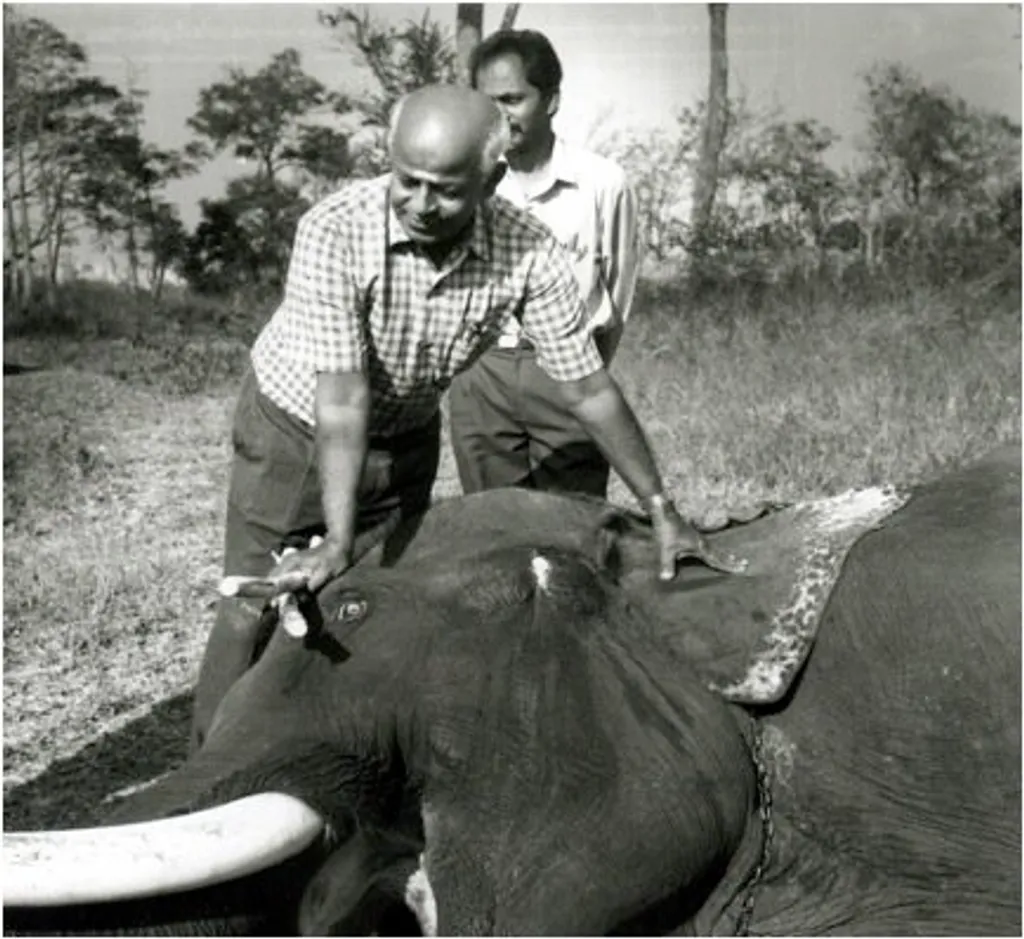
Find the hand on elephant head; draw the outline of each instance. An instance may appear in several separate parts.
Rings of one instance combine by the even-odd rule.
[[[266,578],[273,586],[273,594],[293,592],[304,588],[314,593],[330,581],[344,573],[353,564],[353,554],[350,546],[329,537],[325,539],[313,538],[308,548],[287,550],[281,555],[275,567]]]
[[[676,562],[687,557],[695,557],[714,569],[733,574],[743,573],[747,566],[747,561],[730,553],[715,551],[696,528],[680,516],[673,503],[657,495],[650,500],[649,507],[658,548],[659,578],[664,581],[671,580],[676,575]]]

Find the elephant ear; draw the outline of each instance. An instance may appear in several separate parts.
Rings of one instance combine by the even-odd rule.
[[[706,536],[714,547],[746,558],[749,565],[742,575],[724,575],[690,559],[682,565],[673,581],[664,584],[656,578],[656,550],[650,525],[625,512],[611,513],[602,522],[593,539],[592,555],[662,621],[665,638],[705,679],[709,687],[730,701],[747,705],[769,706],[786,696],[812,650],[825,606],[848,552],[862,534],[874,528],[905,504],[909,495],[889,487],[874,487],[798,504]]]

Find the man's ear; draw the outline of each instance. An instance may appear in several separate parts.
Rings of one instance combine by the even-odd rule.
[[[497,163],[485,182],[484,189],[484,198],[489,199],[494,195],[498,186],[504,177],[508,169],[508,165],[506,161],[502,159]]]
[[[560,91],[557,90],[552,93],[548,99],[546,107],[546,112],[550,118],[553,118],[558,112],[560,105]]]

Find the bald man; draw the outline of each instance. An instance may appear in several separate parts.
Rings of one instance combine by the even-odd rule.
[[[394,109],[388,136],[391,172],[377,179],[356,182],[319,202],[300,219],[282,303],[256,340],[235,413],[225,537],[224,574],[269,578],[278,590],[317,589],[347,569],[365,549],[428,506],[439,456],[439,402],[451,379],[489,348],[514,316],[536,341],[538,363],[563,391],[565,402],[653,518],[663,576],[673,576],[677,557],[692,555],[722,570],[737,570],[743,562],[712,555],[700,535],[675,512],[635,416],[605,369],[586,324],[586,309],[569,259],[548,229],[505,200],[489,201],[505,170],[500,158],[509,138],[506,120],[487,96],[463,87],[431,86],[405,96]],[[222,696],[253,660],[261,609],[250,600],[234,597],[221,599],[200,672],[194,706],[192,747],[200,746]],[[303,543],[315,534],[324,541],[279,560],[275,553],[290,538]]]

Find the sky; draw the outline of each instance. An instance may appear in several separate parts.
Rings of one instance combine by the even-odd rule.
[[[834,159],[839,163],[849,161],[864,120],[859,106],[860,74],[877,61],[899,61],[931,83],[943,83],[971,103],[1021,120],[1020,14],[1004,4],[836,4],[816,2],[796,4],[753,3],[728,5],[730,91],[742,91],[754,107],[780,107],[789,118],[816,118],[843,136]],[[86,48],[90,70],[123,87],[130,72],[148,92],[145,135],[162,146],[181,147],[190,139],[185,120],[194,112],[200,89],[223,78],[230,67],[256,72],[287,46],[299,50],[304,68],[334,90],[357,87],[367,79],[351,52],[317,22],[317,10],[335,8],[330,3],[33,3],[17,4],[23,14],[43,17]],[[704,3],[523,3],[516,26],[544,31],[558,51],[565,72],[557,131],[578,142],[615,130],[669,127],[679,110],[705,96],[708,77],[708,16]],[[245,170],[224,156],[194,178],[175,184],[171,192],[189,226],[199,217],[198,199],[222,195],[227,179]],[[422,18],[425,9],[445,26],[453,27],[455,4],[376,3],[368,5],[375,17],[394,22]],[[497,27],[505,4],[486,5],[484,32]]]

